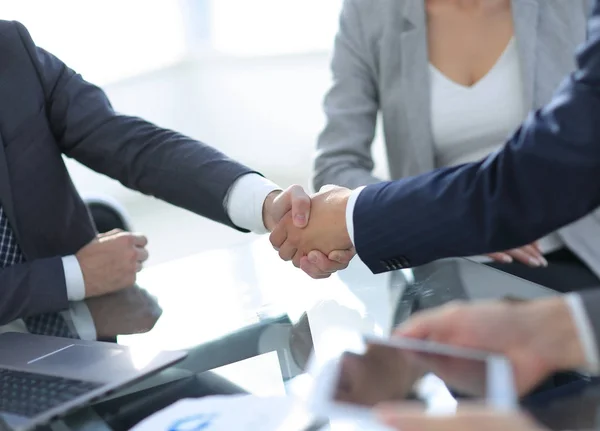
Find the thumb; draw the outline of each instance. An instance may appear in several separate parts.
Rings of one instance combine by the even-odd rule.
[[[308,223],[310,214],[311,202],[310,198],[301,186],[295,185],[289,188],[291,203],[291,211],[294,225],[299,228],[304,228]]]

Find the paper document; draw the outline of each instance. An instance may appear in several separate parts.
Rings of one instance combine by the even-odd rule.
[[[286,397],[260,397],[249,395],[242,396],[215,396],[198,399],[188,399],[182,400],[151,416],[133,428],[133,431],[233,431],[241,430],[266,431],[304,431],[311,423],[311,418],[295,405],[294,398]]]

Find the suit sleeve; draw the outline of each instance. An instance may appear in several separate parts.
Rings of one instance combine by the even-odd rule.
[[[19,264],[0,270],[0,286],[2,290],[2,299],[0,303],[0,325],[4,325],[18,318],[22,318],[34,315],[61,310],[68,308],[68,302],[62,261],[60,257],[55,258],[39,259],[29,263]]]
[[[368,59],[370,52],[362,29],[361,16],[354,0],[345,0],[340,19],[340,24],[335,43],[331,66],[333,83],[324,101],[324,110],[326,117],[326,126],[318,138],[317,153],[314,166],[313,185],[316,191],[326,184],[334,184],[352,188],[381,181],[372,175],[374,164],[371,152],[372,143],[374,138],[379,106],[379,98],[376,82],[377,76],[371,65],[373,61]]]
[[[117,180],[127,187],[158,198],[216,221],[234,227],[225,210],[224,203],[230,187],[239,177],[252,171],[227,157],[216,149],[170,130],[164,129],[139,118],[122,115],[114,111],[104,92],[99,88],[87,82],[53,55],[35,46],[26,29],[20,24],[16,23],[23,42],[37,71],[45,95],[47,116],[53,133],[64,154],[75,159],[94,170]]]
[[[500,151],[479,162],[435,171],[420,176],[369,186],[364,189],[357,200],[353,216],[356,249],[363,261],[375,272],[420,265],[439,258],[474,255],[512,248],[531,242],[590,213],[600,205],[600,3],[597,1],[588,28],[589,39],[577,55],[578,70],[564,80],[550,103],[542,109],[530,115],[521,127]]]

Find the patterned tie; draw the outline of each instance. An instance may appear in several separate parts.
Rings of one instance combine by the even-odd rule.
[[[78,338],[71,330],[60,313],[54,312],[31,316],[23,319],[29,331],[34,334],[46,335],[70,338]],[[25,262],[25,259],[16,240],[8,219],[1,205],[0,208],[0,268],[5,268],[17,264]]]

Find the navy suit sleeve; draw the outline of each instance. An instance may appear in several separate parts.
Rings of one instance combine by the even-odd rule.
[[[53,312],[68,308],[68,302],[62,261],[59,256],[45,259],[38,259],[31,262],[19,264],[0,270],[0,286],[2,290],[2,299],[0,303],[0,325],[4,325],[16,319],[48,312]]]
[[[596,3],[589,25],[587,43],[577,54],[578,70],[565,79],[548,105],[530,116],[501,150],[480,162],[442,169],[416,177],[369,186],[359,195],[353,216],[356,248],[359,255],[372,271],[380,272],[400,266],[417,266],[439,258],[474,255],[513,248],[534,241],[555,230],[584,216],[600,206],[600,2]]]
[[[239,177],[253,171],[227,157],[216,149],[170,130],[162,128],[141,119],[116,113],[102,90],[86,81],[53,55],[35,46],[26,29],[21,24],[16,23],[24,45],[38,74],[46,98],[46,111],[51,129],[64,154],[77,160],[94,170],[117,180],[127,187],[161,199],[211,219],[234,227],[226,212],[224,204],[229,188]]]

